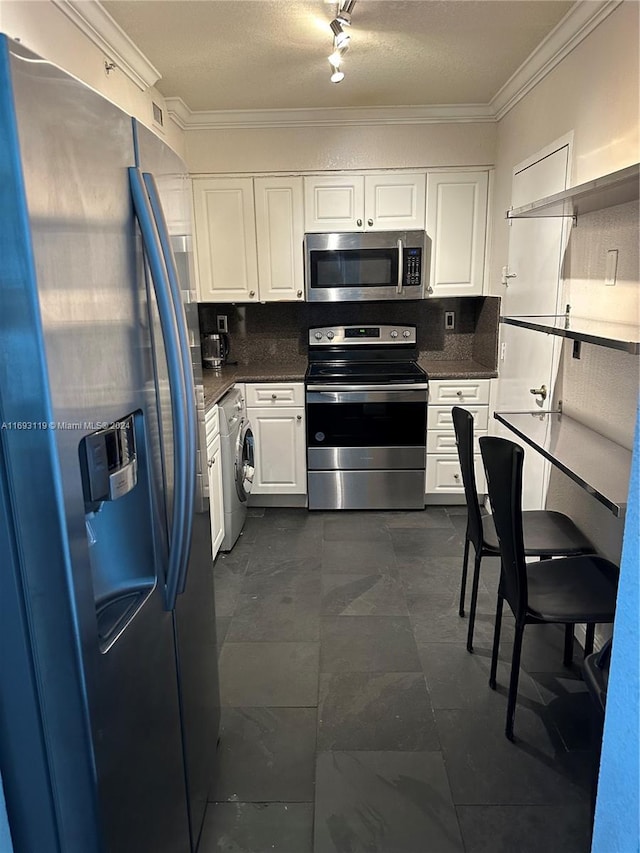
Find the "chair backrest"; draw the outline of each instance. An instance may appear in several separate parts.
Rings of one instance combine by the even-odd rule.
[[[502,567],[501,582],[502,592],[517,619],[525,613],[527,605],[527,576],[523,535],[522,510],[522,476],[524,452],[520,446],[506,439],[492,436],[480,438],[479,442],[487,480],[488,492],[492,509],[494,522],[499,542]]]
[[[473,419],[471,413],[462,407],[454,406],[452,412],[458,455],[463,481],[468,512],[468,535],[478,553],[483,541],[481,512],[478,501],[474,465],[473,440],[474,442]]]

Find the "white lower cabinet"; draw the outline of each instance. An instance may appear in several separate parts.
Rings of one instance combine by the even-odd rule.
[[[304,403],[304,383],[246,383],[247,414],[254,434],[256,463],[252,491],[252,495],[306,495],[307,489],[305,416]]]
[[[481,436],[488,433],[490,379],[477,380],[432,380],[429,384],[429,403],[427,423],[427,456],[425,493],[427,502],[444,502],[454,496],[464,496],[464,487],[458,457],[452,417],[452,407],[457,404],[470,412],[474,419],[474,465],[478,494],[486,494],[486,481],[478,441]]]
[[[212,547],[212,556],[214,560],[224,537],[224,517],[221,451],[219,429],[218,408],[215,406],[210,408],[205,415],[207,454],[207,472],[210,512]]]

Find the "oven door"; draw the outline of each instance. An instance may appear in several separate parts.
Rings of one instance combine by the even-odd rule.
[[[307,432],[308,468],[314,470],[425,469],[426,452],[427,390],[410,388],[397,389],[319,390],[309,385],[306,396],[307,406]]]
[[[306,234],[304,243],[306,295],[307,301],[357,301],[424,298],[425,292],[424,278],[429,268],[426,233],[419,232],[391,232]]]

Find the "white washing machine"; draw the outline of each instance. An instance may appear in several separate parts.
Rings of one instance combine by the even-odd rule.
[[[225,532],[221,547],[221,551],[230,551],[237,540],[244,524],[247,512],[247,501],[251,489],[255,467],[254,456],[254,438],[247,416],[244,397],[240,390],[234,389],[225,395],[218,404],[219,410]]]

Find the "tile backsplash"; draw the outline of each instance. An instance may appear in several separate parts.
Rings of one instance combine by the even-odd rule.
[[[250,364],[258,359],[283,360],[306,358],[308,328],[342,324],[409,323],[417,325],[418,344],[422,358],[451,361],[474,361],[495,370],[497,362],[498,324],[500,300],[496,297],[467,297],[405,302],[335,303],[320,304],[279,302],[243,305],[202,303],[198,306],[201,331],[204,335],[216,331],[216,317],[223,313],[228,319],[232,360],[241,365]],[[455,328],[449,331],[444,328],[444,311],[455,311]]]

